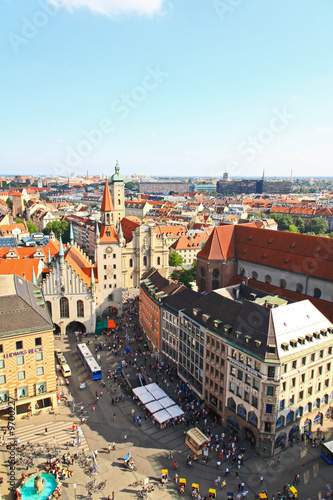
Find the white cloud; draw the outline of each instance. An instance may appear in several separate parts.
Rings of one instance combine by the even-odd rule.
[[[122,14],[138,14],[151,16],[161,11],[165,0],[48,0],[49,2],[59,6],[67,8],[70,12],[77,8],[88,8],[93,11],[102,14],[110,16],[116,16]]]

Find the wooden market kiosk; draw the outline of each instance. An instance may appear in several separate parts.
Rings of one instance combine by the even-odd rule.
[[[205,446],[207,446],[208,442],[208,439],[206,435],[201,432],[198,428],[192,428],[186,433],[185,444],[197,455],[201,455]]]

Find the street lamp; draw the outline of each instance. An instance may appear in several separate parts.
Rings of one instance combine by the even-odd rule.
[[[76,500],[76,492],[77,484],[75,483],[73,483],[74,495],[75,500]]]

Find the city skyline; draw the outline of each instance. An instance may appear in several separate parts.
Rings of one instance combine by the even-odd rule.
[[[263,169],[267,177],[289,177],[292,169],[294,177],[327,177],[331,175],[333,155],[330,146],[332,139],[331,102],[328,98],[333,82],[331,58],[332,48],[332,5],[326,0],[319,6],[312,0],[271,2],[232,0],[214,0],[203,4],[160,0],[38,0],[27,4],[22,0],[0,1],[3,23],[0,53],[6,73],[2,83],[3,90],[0,174],[63,175],[97,175],[112,170],[117,157],[124,176],[139,172],[150,176],[219,177],[226,171],[230,177],[261,177]]]

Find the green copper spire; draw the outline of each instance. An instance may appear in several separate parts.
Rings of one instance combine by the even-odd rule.
[[[93,288],[95,286],[95,282],[94,271],[93,267],[91,267],[91,287]]]
[[[69,239],[70,241],[70,245],[73,245],[74,243],[74,235],[72,223],[70,221],[70,235]]]
[[[38,286],[35,274],[34,268],[33,267],[32,274],[32,284],[36,286]]]
[[[60,244],[59,251],[59,255],[58,253],[60,264],[63,264],[64,262],[64,251],[63,247],[62,238],[60,234],[59,243]]]

